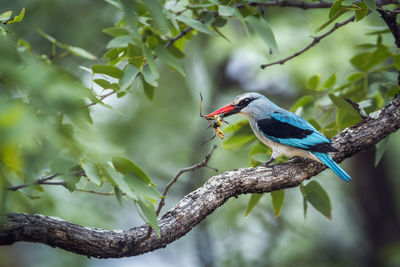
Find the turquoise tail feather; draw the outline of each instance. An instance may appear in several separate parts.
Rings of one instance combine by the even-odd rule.
[[[352,179],[349,174],[348,174],[332,159],[330,155],[326,153],[314,152],[312,153],[320,160],[335,173],[342,179],[347,182],[352,180]]]

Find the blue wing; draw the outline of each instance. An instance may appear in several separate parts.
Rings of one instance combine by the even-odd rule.
[[[257,122],[257,126],[263,135],[275,142],[289,146],[300,148],[313,152],[332,152],[337,150],[331,146],[329,139],[320,133],[308,122],[302,118],[292,113],[274,112],[268,118],[262,119]]]

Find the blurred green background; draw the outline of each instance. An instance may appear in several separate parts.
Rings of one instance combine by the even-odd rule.
[[[135,91],[123,98],[109,97],[105,102],[116,110],[95,106],[90,109],[94,123],[91,133],[99,151],[118,151],[126,154],[146,171],[155,182],[160,192],[179,169],[201,161],[213,143],[220,145],[209,164],[222,172],[235,168],[247,167],[250,146],[235,150],[224,150],[218,137],[204,146],[200,143],[212,135],[212,130],[206,129],[207,123],[199,117],[199,90],[204,94],[204,111],[208,112],[228,103],[237,95],[246,91],[259,91],[284,108],[288,108],[306,92],[305,82],[317,72],[325,79],[335,72],[340,81],[354,68],[349,62],[357,44],[375,42],[377,36],[364,34],[383,22],[375,13],[361,22],[349,24],[322,41],[305,54],[286,63],[261,70],[259,65],[290,55],[309,43],[314,32],[325,20],[328,10],[304,10],[274,7],[265,9],[266,16],[274,31],[280,50],[279,54],[269,55],[268,49],[259,37],[247,37],[238,21],[231,21],[221,30],[230,40],[197,34],[185,49],[186,57],[183,61],[186,77],[159,63],[161,76],[153,101],[148,100],[142,91]],[[266,195],[248,217],[243,217],[250,196],[245,195],[230,200],[182,238],[162,249],[137,257],[104,260],[92,259],[40,244],[22,243],[0,247],[0,266],[250,266],[400,266],[400,173],[396,165],[400,156],[400,133],[395,133],[390,138],[387,151],[378,166],[374,168],[374,147],[345,161],[342,166],[355,178],[350,184],[343,183],[329,170],[315,177],[324,187],[331,198],[333,209],[332,221],[327,219],[310,208],[306,220],[303,215],[302,193],[296,188],[286,190],[286,199],[280,217],[274,218],[270,196]],[[22,38],[30,42],[33,50],[39,54],[51,54],[51,44],[36,32],[38,27],[61,42],[84,48],[100,58],[109,39],[101,30],[118,21],[120,15],[114,7],[104,1],[62,0],[28,1],[18,0],[2,0],[0,13],[13,8],[17,13],[23,6],[27,9],[23,22],[9,26],[8,38]],[[73,192],[61,187],[49,186],[40,199],[33,200],[20,196],[8,204],[11,210],[55,216],[80,225],[110,229],[126,229],[143,224],[131,202],[124,200],[122,206],[112,197]],[[164,212],[178,202],[182,197],[200,186],[215,173],[207,168],[184,174],[170,192]],[[78,66],[90,67],[94,63],[71,55],[53,62],[90,86],[90,76]],[[389,44],[394,41],[390,35],[384,35],[384,42]],[[229,118],[231,123],[242,118]]]

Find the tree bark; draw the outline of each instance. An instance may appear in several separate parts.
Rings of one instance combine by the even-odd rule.
[[[104,258],[117,258],[138,255],[164,247],[178,239],[184,235],[216,209],[221,206],[230,198],[241,194],[254,193],[264,193],[287,188],[295,187],[305,180],[317,174],[327,167],[313,160],[295,158],[285,163],[274,165],[269,167],[247,168],[232,170],[210,178],[203,186],[184,197],[180,202],[169,211],[164,214],[158,222],[160,227],[161,237],[159,238],[153,233],[147,238],[148,225],[144,225],[123,231],[119,230],[112,231],[83,227],[55,218],[45,216],[13,213],[6,215],[0,234],[0,245],[9,245],[18,241],[37,242],[91,257]],[[339,151],[333,155],[334,159],[339,162],[375,144],[400,128],[400,98],[399,93],[382,111],[354,126],[343,131],[333,138],[332,143]]]

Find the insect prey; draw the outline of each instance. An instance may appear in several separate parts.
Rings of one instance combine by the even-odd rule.
[[[201,100],[200,105],[200,117],[205,118],[209,124],[210,125],[206,128],[213,128],[214,132],[213,136],[206,140],[201,143],[204,144],[215,138],[217,136],[223,140],[224,138],[224,134],[222,130],[218,127],[221,127],[223,122],[228,123],[222,119],[224,118],[219,115],[215,115],[212,117],[206,117],[204,114],[203,116],[202,112],[203,97],[200,91],[200,96]]]

